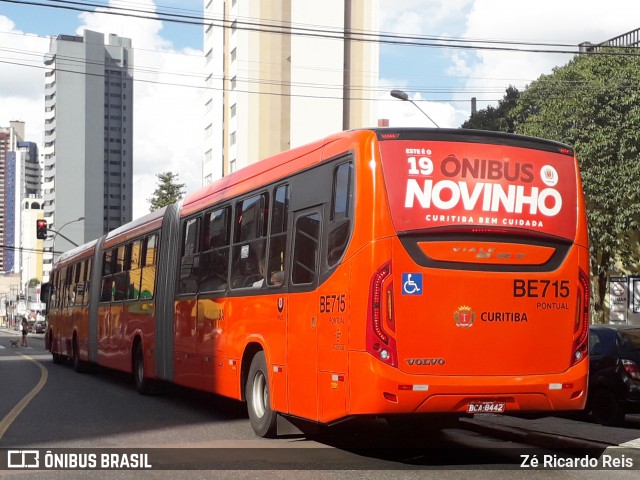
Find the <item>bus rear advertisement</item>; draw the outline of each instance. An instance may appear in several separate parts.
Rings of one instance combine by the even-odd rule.
[[[484,412],[500,413],[581,410],[585,405],[588,372],[589,256],[585,207],[576,157],[572,148],[557,142],[502,133],[467,130],[388,128],[342,132],[256,163],[186,196],[184,200],[123,226],[90,244],[63,254],[52,270],[48,301],[49,328],[45,338],[56,362],[68,357],[79,370],[93,363],[132,373],[138,389],[145,394],[158,382],[170,382],[246,401],[252,426],[258,436],[275,436],[277,415],[328,424],[359,416],[380,416],[393,424],[438,425],[439,421]]]

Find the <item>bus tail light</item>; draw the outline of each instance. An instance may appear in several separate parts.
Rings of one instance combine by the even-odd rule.
[[[369,294],[367,321],[367,352],[387,364],[393,366],[397,366],[397,355],[395,339],[388,333],[387,328],[391,331],[395,331],[395,324],[393,316],[393,304],[392,282],[389,281],[385,286],[385,280],[390,277],[391,271],[391,264],[387,263],[380,268],[371,278]]]
[[[579,289],[578,302],[574,327],[574,335],[576,335],[573,348],[571,365],[577,364],[587,356],[588,350],[589,313],[590,311],[590,287],[589,280],[584,272],[580,269],[579,274]]]

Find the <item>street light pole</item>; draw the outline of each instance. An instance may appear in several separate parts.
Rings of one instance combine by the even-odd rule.
[[[398,99],[412,103],[422,113],[438,128],[440,128],[438,124],[423,110],[419,107],[417,103],[410,99],[407,93],[401,90],[392,90],[390,93],[391,96]]]
[[[58,235],[62,236],[66,240],[71,243],[75,246],[79,246],[77,244],[62,234],[60,232],[68,225],[76,222],[83,221],[86,217],[82,216],[74,220],[69,221],[64,224],[60,228],[56,230],[52,229],[48,229],[54,233],[52,240],[52,261],[55,261],[55,242]]]

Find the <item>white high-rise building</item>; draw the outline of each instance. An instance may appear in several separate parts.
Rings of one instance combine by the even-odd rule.
[[[375,40],[373,33],[378,31],[379,0],[329,0],[322,2],[299,0],[260,1],[256,0],[205,0],[204,50],[206,57],[206,90],[205,103],[203,179],[206,184],[240,168],[264,158],[342,130],[375,126],[373,93],[377,84],[379,63],[379,47],[375,41],[362,42],[363,34],[370,40]]]

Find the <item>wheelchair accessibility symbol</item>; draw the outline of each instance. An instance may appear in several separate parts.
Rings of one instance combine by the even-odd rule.
[[[422,274],[416,273],[402,273],[402,295],[422,295]]]

